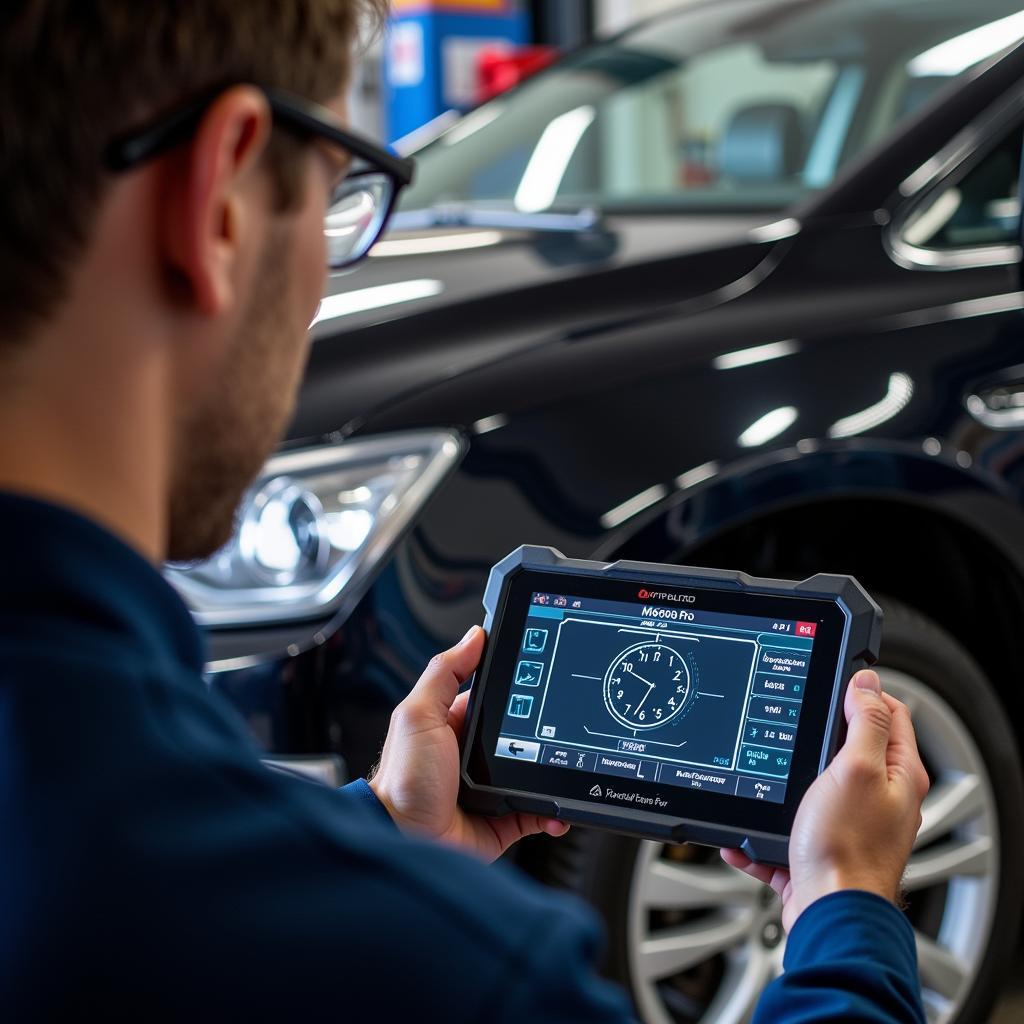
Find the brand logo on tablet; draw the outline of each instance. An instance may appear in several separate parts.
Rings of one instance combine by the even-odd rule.
[[[602,791],[600,786],[595,784],[589,791],[591,796],[602,797],[603,795]]]
[[[619,791],[608,787],[604,794],[604,798],[659,809],[668,808],[668,801],[658,795],[650,796],[633,791]],[[600,795],[600,787],[595,785],[590,791],[592,795]]]
[[[674,602],[694,603],[696,599],[695,595],[689,594],[674,594],[663,592],[653,592],[646,589],[641,589],[636,596],[641,600],[646,600],[650,599]]]

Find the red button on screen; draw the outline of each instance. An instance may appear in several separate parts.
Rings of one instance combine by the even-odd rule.
[[[806,622],[796,622],[796,634],[802,636],[811,637],[815,637],[816,631],[816,623]]]

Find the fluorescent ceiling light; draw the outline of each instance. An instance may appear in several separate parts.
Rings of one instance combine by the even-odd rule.
[[[798,414],[795,407],[789,406],[775,409],[767,413],[756,421],[742,433],[738,439],[738,444],[742,447],[754,447],[762,445],[772,440],[784,432],[796,421]]]
[[[583,134],[595,118],[595,108],[591,106],[581,106],[554,118],[546,127],[535,147],[514,197],[515,208],[523,212],[539,212],[549,208],[553,203],[569,163]]]
[[[874,428],[897,415],[910,401],[913,391],[913,380],[905,373],[897,372],[890,375],[887,393],[879,402],[859,412],[838,421],[829,429],[828,436],[834,439],[850,437]]]
[[[715,369],[724,370],[737,368],[790,355],[798,350],[798,343],[794,340],[786,340],[748,348],[720,355],[714,359],[712,364]]]
[[[694,468],[678,476],[675,481],[676,485],[679,489],[685,490],[715,476],[719,469],[718,461],[711,461]]]
[[[418,279],[371,287],[324,297],[311,325],[369,310],[436,296],[444,290],[442,281],[430,279]]]
[[[1024,12],[1019,12],[982,26],[946,41],[922,53],[910,61],[907,66],[908,73],[915,77],[942,76],[956,76],[975,64],[1014,44],[1024,36]]]
[[[427,254],[474,249],[496,245],[503,240],[503,234],[498,231],[480,231],[453,234],[426,236],[407,239],[386,239],[377,243],[370,251],[370,257],[388,257]]]
[[[669,492],[665,485],[657,484],[643,491],[602,515],[599,521],[604,529],[611,529],[618,526],[640,512],[666,497]]]

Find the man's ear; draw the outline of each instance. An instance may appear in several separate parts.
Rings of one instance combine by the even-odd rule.
[[[240,85],[223,92],[209,107],[190,143],[167,166],[160,219],[164,256],[175,278],[185,285],[190,302],[197,313],[210,316],[224,312],[234,302],[239,261],[267,208],[253,173],[270,137],[272,116],[265,96],[255,87]]]

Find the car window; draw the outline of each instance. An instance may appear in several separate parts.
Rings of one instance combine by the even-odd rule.
[[[1024,127],[1018,126],[970,169],[930,194],[907,219],[901,231],[901,238],[912,247],[936,252],[1013,244],[1019,236],[1021,210],[1020,181],[1021,158],[1024,151]]]
[[[557,198],[573,204],[597,193],[610,202],[667,199],[682,191],[742,195],[756,201],[787,202],[802,189],[801,175],[807,162],[812,135],[841,69],[830,59],[791,62],[767,61],[759,47],[749,42],[714,49],[646,83],[644,87],[616,91],[596,108],[588,146],[578,146],[559,185]]]
[[[464,205],[533,212],[587,208],[779,209],[830,183],[843,165],[896,127],[955,78],[1024,35],[1024,14],[1015,0],[787,0],[713,0],[646,23],[616,39],[582,49],[514,90],[468,114],[418,153],[417,180],[403,196],[402,211]]]

